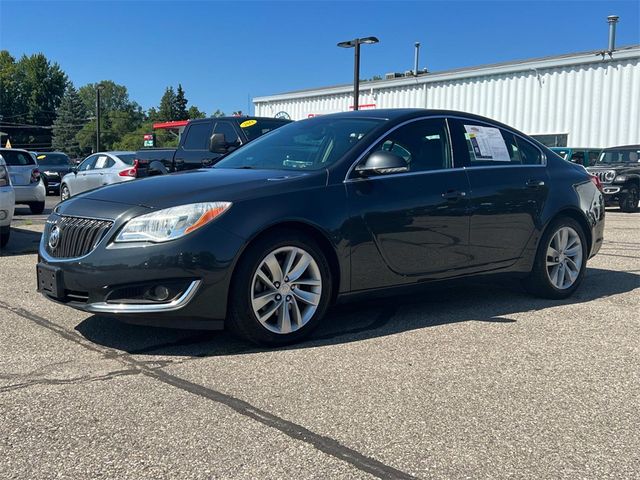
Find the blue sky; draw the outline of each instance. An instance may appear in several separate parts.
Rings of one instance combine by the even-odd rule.
[[[413,65],[413,42],[420,41],[423,45],[420,65],[434,71],[511,60],[605,48],[607,41],[606,15],[620,15],[617,45],[640,44],[640,4],[639,0],[573,1],[384,1],[229,2],[219,1],[60,1],[0,0],[0,47],[15,56],[40,52],[61,65],[76,87],[108,78],[127,86],[131,97],[146,109],[158,104],[165,87],[182,83],[191,102],[209,114],[218,107],[228,113],[238,109],[247,111],[249,97],[352,81],[353,52],[335,47],[337,42],[361,36],[376,35],[382,43],[362,48],[362,77],[411,69]]]

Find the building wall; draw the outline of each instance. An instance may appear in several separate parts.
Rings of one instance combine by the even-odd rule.
[[[503,73],[480,72],[474,75],[473,71],[462,71],[440,81],[438,74],[392,82],[364,84],[361,90],[360,103],[365,108],[388,108],[411,107],[449,109],[469,112],[495,119],[529,134],[568,134],[567,146],[582,147],[602,147],[625,144],[640,143],[640,48],[638,53],[625,58],[604,60],[592,54],[578,62],[549,66],[543,62],[520,65],[519,70]],[[339,88],[294,93],[254,99],[256,115],[272,116],[283,110],[296,120],[311,116],[350,110],[352,103],[352,94],[349,87],[342,87],[342,92],[333,92]]]

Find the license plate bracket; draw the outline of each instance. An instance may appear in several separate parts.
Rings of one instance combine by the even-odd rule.
[[[64,295],[64,285],[62,281],[62,272],[59,268],[41,264],[37,264],[37,290],[42,293],[55,298],[62,298]]]

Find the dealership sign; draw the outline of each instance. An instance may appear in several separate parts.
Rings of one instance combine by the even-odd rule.
[[[145,134],[144,137],[144,144],[143,142],[144,147],[154,147],[155,145],[155,134]]]

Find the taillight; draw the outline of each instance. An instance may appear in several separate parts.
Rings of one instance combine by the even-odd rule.
[[[39,170],[37,169],[33,169],[31,173],[31,177],[30,182],[33,183],[38,183],[40,180],[41,174]]]
[[[600,192],[603,192],[603,189],[602,184],[598,176],[594,175],[591,175],[591,180]]]
[[[119,176],[126,177],[137,177],[138,160],[136,158],[134,161],[133,167],[124,170],[120,172],[119,171]]]

